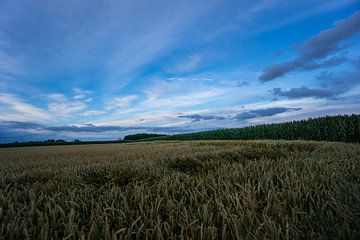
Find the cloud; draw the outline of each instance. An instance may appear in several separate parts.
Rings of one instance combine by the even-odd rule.
[[[259,78],[260,81],[264,82],[273,80],[286,74],[287,73],[295,71],[302,71],[311,70],[324,67],[328,67],[340,64],[346,60],[342,58],[333,57],[326,59],[327,57],[336,53],[344,49],[345,47],[340,46],[340,42],[352,36],[360,31],[359,24],[360,26],[360,11],[359,11],[345,19],[336,22],[334,27],[323,31],[306,41],[306,42],[295,47],[297,54],[293,60],[283,63],[270,65],[264,69],[262,74]]]
[[[7,121],[7,120],[22,121],[34,120],[41,121],[48,121],[52,119],[52,116],[48,112],[44,110],[27,103],[20,99],[15,95],[11,94],[0,93],[0,110],[1,108],[0,120]]]
[[[275,88],[271,91],[275,96],[284,97],[291,99],[302,98],[308,97],[321,98],[333,98],[336,96],[336,92],[326,89],[313,89],[302,86],[304,87],[294,88],[293,88],[287,91],[283,91],[281,88]]]
[[[293,99],[310,97],[314,98],[335,99],[340,95],[350,90],[354,87],[360,84],[360,71],[346,72],[334,73],[326,71],[322,71],[315,79],[321,84],[322,88],[309,88],[304,86],[296,88],[292,88],[289,90],[283,90],[280,88],[274,88],[271,92],[276,96],[281,97],[285,97],[289,99]]]
[[[360,31],[358,27],[360,24],[360,10],[350,16],[346,19],[336,22],[334,27],[321,32],[317,35],[310,39],[304,44],[297,47],[299,54],[299,58],[306,61],[310,60],[323,58],[327,56],[332,53],[336,52],[342,49],[339,45],[341,41],[350,37],[356,33]]]
[[[84,124],[86,125],[78,126],[74,125],[66,126],[59,126],[43,127],[47,130],[58,132],[65,132],[63,131],[70,132],[99,132],[118,131],[133,130],[137,128],[131,128],[116,126],[97,126],[90,124]]]
[[[208,103],[217,100],[222,97],[225,93],[234,88],[219,83],[208,78],[194,76],[192,77],[176,78],[158,79],[154,79],[147,88],[144,89],[145,99],[137,106],[141,109],[147,109],[156,110],[173,109],[178,112],[177,108],[187,107],[191,107]]]
[[[129,95],[127,96],[115,97],[109,101],[107,103],[105,109],[108,111],[110,111],[117,108],[119,109],[123,109],[129,107],[138,99],[139,99],[139,96],[135,95]]]
[[[107,111],[95,110],[88,110],[90,111],[86,111],[80,114],[83,116],[94,116],[101,115],[107,113]]]
[[[80,88],[73,88],[73,92],[75,93],[75,97],[74,95],[73,99],[83,99],[87,97],[88,95],[92,93],[91,91],[83,90]]]
[[[192,122],[206,121],[211,120],[225,120],[226,118],[221,116],[211,115],[192,114],[190,115],[181,115],[177,117],[182,118],[187,118],[191,119]]]
[[[1,70],[15,65],[9,56],[16,56],[15,60],[21,60],[22,66],[26,67],[24,71],[29,80],[34,82],[43,80],[51,76],[71,76],[70,81],[83,82],[85,78],[91,86],[100,87],[105,95],[115,95],[120,88],[133,81],[138,80],[138,76],[147,66],[152,64],[173,50],[180,48],[193,24],[198,24],[198,19],[205,16],[212,11],[219,1],[215,0],[205,1],[183,1],[179,2],[165,1],[144,2],[140,4],[133,1],[107,1],[86,3],[82,2],[61,2],[51,3],[47,1],[41,0],[36,2],[21,1],[16,4],[7,1],[0,10],[0,41],[8,41],[6,49],[10,49],[6,63],[1,53],[3,49],[0,45],[0,77]],[[15,72],[20,72],[20,67],[16,67]]]
[[[325,87],[333,89],[339,93],[342,93],[359,84],[360,84],[360,70],[356,70],[358,71],[353,71],[351,72],[345,71],[337,73],[334,73],[326,71],[321,72],[317,77],[317,79],[322,86]]]
[[[233,113],[229,112],[225,115],[213,114],[197,114],[181,115],[177,117],[182,118],[188,118],[192,120],[192,122],[208,121],[211,120],[217,121],[226,120],[229,122],[233,120],[240,121],[246,121],[246,120],[273,116],[282,113],[292,111],[297,111],[302,109],[300,108],[278,107],[268,107],[270,108],[256,109],[241,112],[236,114],[235,111],[239,112],[237,111],[239,110],[232,110]]]
[[[137,99],[138,99],[138,96],[134,95],[131,95],[123,97],[118,97],[114,99],[115,101],[115,105],[118,107],[123,107],[127,106],[133,102]]]
[[[297,111],[302,109],[300,108],[296,108],[278,107],[271,107],[273,108],[259,109],[253,110],[245,112],[238,114],[233,118],[237,120],[243,121],[256,118],[263,117],[273,116],[278,114],[290,111]]]
[[[191,72],[197,69],[202,60],[202,56],[198,55],[199,54],[194,54],[182,61],[178,63],[171,69],[170,68],[170,72],[177,72],[182,73]]]
[[[69,99],[65,96],[62,94],[54,93],[56,94],[48,94],[49,101],[48,106],[48,111],[55,116],[64,118],[69,116],[70,114],[79,112],[83,110],[87,107],[87,105],[84,101],[78,100]]]
[[[163,109],[165,108],[170,109],[174,109],[184,107],[190,107],[200,105],[212,101],[216,99],[224,92],[220,89],[207,89],[209,90],[189,92],[184,94],[176,94],[173,96],[149,96],[145,101],[141,103],[140,107],[142,106],[146,109]]]
[[[43,127],[44,125],[37,123],[32,122],[28,122],[10,121],[0,121],[0,128],[3,129],[7,128],[10,129],[43,129]]]
[[[96,124],[68,125],[56,125],[50,126],[46,124],[30,122],[8,121],[0,121],[0,142],[25,141],[50,139],[60,139],[71,140],[75,139],[88,140],[102,140],[117,139],[125,135],[142,132],[147,132],[168,133],[166,134],[199,131],[223,128],[229,128],[240,127],[257,124],[263,124],[303,119],[320,116],[327,114],[345,114],[358,113],[360,104],[359,98],[355,96],[353,99],[340,99],[336,101],[329,102],[328,100],[314,98],[312,99],[289,99],[270,102],[262,102],[224,109],[225,108],[210,110],[201,110],[183,114],[181,118],[178,114],[174,114],[172,119],[168,118],[164,120],[165,115],[159,116],[156,114],[148,115],[154,118],[150,121],[145,120],[145,125],[136,125],[132,123],[123,125],[114,123],[106,125]],[[190,118],[192,117],[195,121],[179,121],[179,119]],[[139,117],[137,123],[143,123]]]
[[[19,95],[4,93],[0,93],[0,107],[1,111],[0,120],[7,121],[20,121],[51,122],[57,122],[63,120],[68,120],[79,114],[86,116],[90,116],[99,115],[106,112],[102,111],[88,111],[80,113],[87,108],[89,100],[92,100],[88,98],[80,98],[68,97],[63,94],[56,93],[48,94],[38,94],[42,97],[39,100],[43,102],[38,106],[25,102]],[[76,93],[82,92],[84,94],[88,94],[91,92],[80,90]]]
[[[172,134],[177,133],[192,132],[199,129],[187,126],[175,127],[154,127],[150,126],[148,127],[144,126],[140,127],[133,126],[129,127],[117,126],[98,126],[90,124],[81,125],[77,126],[73,125],[67,126],[51,126],[30,122],[6,121],[0,121],[0,143],[19,141],[42,141],[48,139],[63,139],[69,141],[76,139],[85,140],[111,140],[118,139],[126,135],[143,132]],[[209,130],[215,128],[203,128],[203,130]]]
[[[143,129],[141,128],[137,127],[133,127],[111,126],[96,126],[92,124],[77,125],[59,126],[47,126],[43,124],[41,124],[30,122],[7,121],[2,121],[4,122],[0,122],[0,125],[2,129],[8,128],[9,129],[26,130],[30,129],[37,130],[43,130],[57,132],[65,132],[63,131],[70,132],[98,132],[117,131],[121,131],[132,130]]]
[[[43,126],[43,128],[42,129],[55,132],[61,132],[88,133],[114,132],[121,132],[137,130],[137,131],[156,132],[182,132],[186,130],[187,131],[186,127],[164,127],[142,126],[99,126],[91,124],[84,124],[86,125],[82,125],[76,126],[77,125],[63,126]]]
[[[287,62],[286,63],[274,64],[270,66],[265,68],[262,75],[260,76],[260,80],[264,82],[269,81],[282,76],[289,72],[294,71],[306,71],[313,70],[321,68],[326,68],[334,66],[336,66],[349,60],[342,58],[334,57],[320,62],[308,62],[300,60],[299,59]]]
[[[123,12],[132,12],[127,17],[125,29],[129,29],[125,32],[121,28],[119,32],[114,34],[112,26],[110,33],[116,38],[117,46],[111,50],[113,53],[106,61],[105,70],[107,74],[105,81],[108,88],[107,91],[112,91],[115,89],[119,89],[135,79],[144,66],[149,65],[178,47],[183,42],[178,40],[184,38],[186,30],[191,26],[197,22],[195,21],[210,12],[217,3],[217,0],[204,2],[184,1],[175,3],[167,1],[154,2],[148,5],[144,3],[142,7],[136,7],[136,4],[129,4],[131,9]],[[187,63],[185,62],[179,65],[177,70],[189,71],[196,65],[200,58],[196,56]],[[118,17],[116,14],[113,21],[117,21]],[[122,6],[116,6],[122,9]]]

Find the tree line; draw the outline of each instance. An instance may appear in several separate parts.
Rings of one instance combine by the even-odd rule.
[[[288,122],[252,126],[240,128],[224,129],[215,130],[174,135],[154,138],[150,140],[255,140],[259,139],[288,140],[304,140],[327,141],[334,141],[358,143],[360,142],[360,115],[356,114],[348,115],[328,116]]]

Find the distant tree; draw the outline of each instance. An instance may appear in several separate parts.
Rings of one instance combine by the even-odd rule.
[[[80,143],[82,141],[77,139],[76,139],[75,138],[74,143]]]
[[[138,134],[128,135],[124,137],[124,140],[129,141],[133,141],[145,139],[157,137],[163,137],[168,135],[162,134],[152,134],[144,133],[140,133]]]

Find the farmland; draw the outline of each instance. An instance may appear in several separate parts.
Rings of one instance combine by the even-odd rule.
[[[300,141],[202,141],[162,142],[149,142],[95,145],[49,146],[0,149],[0,239],[184,239],[319,239],[360,239],[360,148],[359,144]]]

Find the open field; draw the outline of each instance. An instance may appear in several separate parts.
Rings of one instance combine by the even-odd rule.
[[[360,144],[293,141],[193,141],[189,142],[153,142],[95,145],[32,147],[0,149],[0,239],[147,239],[179,239],[183,238],[202,239],[349,239],[360,239]]]

